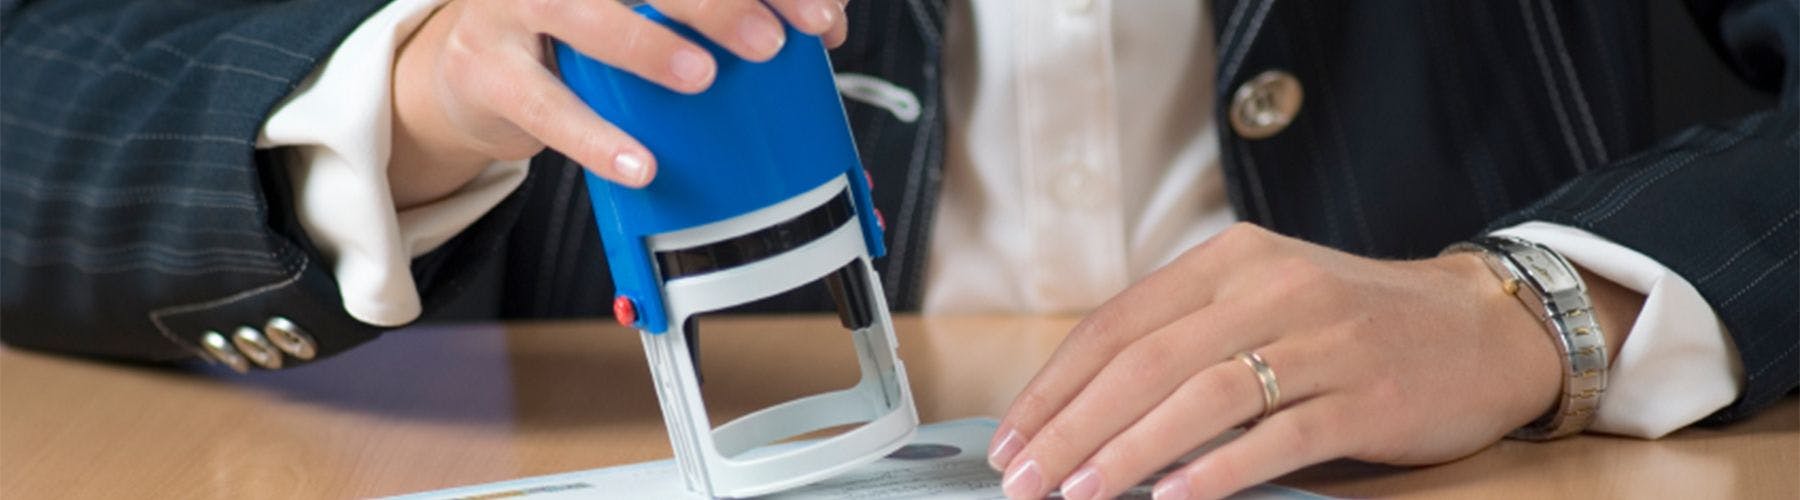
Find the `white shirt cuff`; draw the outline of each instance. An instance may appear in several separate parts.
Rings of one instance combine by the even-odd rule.
[[[1731,403],[1742,392],[1742,365],[1722,323],[1690,283],[1649,257],[1583,230],[1544,222],[1529,222],[1494,232],[1543,244],[1586,270],[1646,296],[1644,305],[1609,372],[1608,384],[1590,431],[1654,439],[1696,422]]]
[[[348,36],[314,74],[273,111],[258,137],[257,148],[289,147],[292,151],[288,171],[294,191],[294,209],[304,230],[324,256],[336,278],[345,309],[354,318],[376,326],[399,326],[419,318],[422,302],[410,270],[411,259],[431,251],[473,223],[523,183],[528,160],[496,162],[474,180],[443,199],[398,213],[390,193],[387,175],[391,143],[391,72],[398,47],[444,0],[396,0],[370,17]]]

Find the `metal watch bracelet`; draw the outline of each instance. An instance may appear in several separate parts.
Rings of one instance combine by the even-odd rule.
[[[1562,392],[1557,406],[1527,425],[1510,433],[1509,437],[1526,440],[1550,440],[1581,432],[1591,423],[1606,385],[1609,362],[1604,336],[1594,316],[1586,288],[1575,268],[1559,254],[1539,244],[1512,237],[1486,236],[1449,246],[1441,253],[1476,252],[1501,281],[1503,291],[1514,296],[1546,326],[1563,362]]]

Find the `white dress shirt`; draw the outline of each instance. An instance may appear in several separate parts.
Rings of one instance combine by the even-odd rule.
[[[1235,220],[1225,199],[1212,110],[1214,50],[1205,2],[975,0],[953,3],[945,48],[945,86],[949,131],[945,181],[931,246],[923,308],[928,312],[1079,312],[1088,310]],[[348,313],[372,325],[400,325],[418,318],[420,300],[408,263],[467,227],[522,182],[525,162],[498,162],[457,193],[425,206],[396,214],[385,177],[390,143],[390,74],[369,68],[391,68],[396,47],[442,0],[399,0],[381,10],[351,34],[316,74],[273,112],[257,145],[262,148],[291,147],[296,209],[304,228],[331,261]],[[1582,230],[1535,221],[1500,232],[1548,245],[1590,271],[1648,297],[1610,372],[1610,385],[1592,430],[1653,439],[1694,422],[1730,403],[1741,390],[1741,367],[1722,325],[1691,284],[1646,256]]]
[[[996,312],[1066,313],[1087,311],[1236,220],[1226,197],[1212,112],[1214,47],[1205,2],[1109,1],[1094,0],[1046,2],[976,0],[953,3],[945,31],[944,85],[948,131],[945,173],[928,254],[923,310],[933,313]]]
[[[274,110],[258,138],[257,148],[293,146],[287,162],[299,221],[333,269],[347,313],[363,322],[380,326],[401,326],[416,319],[423,309],[410,266],[411,259],[431,251],[470,225],[523,182],[527,161],[497,162],[464,187],[443,199],[399,212],[392,199],[386,174],[391,142],[391,72],[378,69],[392,68],[396,49],[443,0],[398,0],[380,10],[351,33],[311,77]]]

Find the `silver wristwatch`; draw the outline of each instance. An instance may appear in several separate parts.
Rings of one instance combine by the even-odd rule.
[[[1591,423],[1607,383],[1608,360],[1604,334],[1595,319],[1585,285],[1574,267],[1559,254],[1539,244],[1512,237],[1485,236],[1447,247],[1443,253],[1471,251],[1479,253],[1488,266],[1500,279],[1505,292],[1514,296],[1548,328],[1552,340],[1563,358],[1563,385],[1559,404],[1548,413],[1510,434],[1512,438],[1528,440],[1549,440],[1580,432]]]

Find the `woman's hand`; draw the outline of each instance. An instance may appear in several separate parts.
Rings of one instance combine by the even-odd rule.
[[[1232,358],[1237,352],[1258,352],[1277,376],[1280,407],[1239,437],[1170,474],[1155,487],[1158,498],[1217,498],[1305,466],[1340,457],[1395,464],[1424,464],[1448,461],[1476,452],[1546,412],[1560,396],[1561,362],[1546,329],[1514,298],[1501,291],[1500,282],[1473,253],[1417,261],[1375,261],[1285,237],[1241,223],[1195,248],[1108,302],[1077,326],[1011,407],[992,443],[990,461],[1004,471],[1004,489],[1013,498],[1039,498],[1059,486],[1068,499],[1110,498],[1231,428],[1247,423],[1264,412],[1262,385],[1252,368]],[[1590,292],[1614,355],[1643,298],[1589,275]]]
[[[453,0],[434,13],[401,49],[394,70],[394,133],[389,175],[397,206],[402,209],[447,195],[470,180],[492,161],[529,158],[548,145],[609,180],[628,186],[643,186],[654,176],[655,160],[642,145],[592,112],[548,68],[544,34],[567,43],[580,52],[681,93],[698,93],[711,85],[717,66],[708,51],[612,0]],[[804,33],[824,35],[827,45],[836,46],[846,37],[846,25],[842,0],[654,0],[649,2],[669,17],[690,26],[738,56],[755,62],[772,58],[785,43],[784,19]]]

